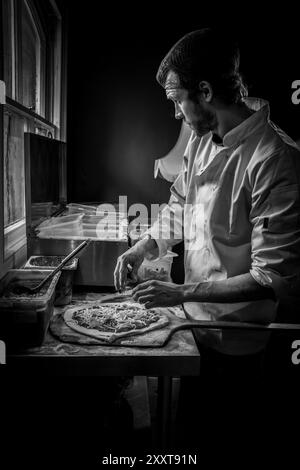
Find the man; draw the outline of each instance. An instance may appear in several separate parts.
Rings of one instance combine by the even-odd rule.
[[[278,300],[295,290],[299,278],[300,238],[299,194],[300,168],[300,153],[295,143],[269,120],[269,106],[261,100],[246,98],[246,90],[239,72],[239,51],[234,42],[210,29],[203,29],[187,34],[175,44],[160,64],[156,79],[165,88],[166,98],[174,102],[176,119],[183,119],[193,131],[183,159],[182,170],[171,188],[171,195],[168,206],[161,212],[159,221],[152,226],[143,239],[119,257],[115,271],[115,286],[119,291],[125,287],[129,267],[134,278],[145,257],[163,256],[169,248],[184,239],[185,245],[185,283],[181,285],[157,281],[146,281],[133,289],[133,298],[149,308],[184,304],[187,317],[204,320],[224,320],[267,323],[275,319]],[[241,343],[236,341],[236,334],[225,331],[215,334],[198,330],[199,339],[221,352],[244,355],[258,350],[263,336],[256,333],[250,337],[240,333]]]

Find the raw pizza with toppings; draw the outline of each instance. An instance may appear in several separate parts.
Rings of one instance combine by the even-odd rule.
[[[65,323],[74,330],[85,335],[93,337],[108,343],[112,343],[120,338],[125,338],[134,335],[141,335],[153,330],[165,327],[169,322],[168,317],[153,309],[146,309],[138,303],[102,303],[96,305],[72,308],[68,309],[64,314]]]

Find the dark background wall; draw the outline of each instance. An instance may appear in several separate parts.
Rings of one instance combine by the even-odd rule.
[[[181,124],[174,119],[172,106],[166,100],[163,91],[156,82],[155,75],[160,61],[176,40],[191,30],[220,23],[235,31],[241,46],[241,68],[250,87],[250,95],[269,99],[271,107],[271,118],[295,139],[300,137],[299,119],[300,107],[291,103],[291,83],[300,78],[300,66],[297,53],[298,35],[296,24],[292,22],[293,12],[284,15],[281,9],[278,19],[262,18],[260,12],[237,11],[233,16],[216,11],[203,15],[203,8],[198,12],[190,3],[187,10],[184,5],[156,9],[154,4],[142,3],[134,10],[116,4],[101,12],[101,2],[87,0],[80,5],[62,0],[61,4],[68,8],[69,35],[68,130],[68,199],[74,201],[117,201],[119,195],[127,195],[129,204],[139,202],[148,204],[167,201],[169,192],[169,183],[152,177],[154,160],[165,155],[175,144]]]

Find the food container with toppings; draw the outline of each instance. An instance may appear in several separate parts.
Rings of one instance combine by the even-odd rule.
[[[12,269],[0,280],[0,325],[1,337],[6,343],[7,347],[13,349],[41,345],[44,339],[54,308],[55,289],[61,273],[57,273],[41,290],[33,294],[26,293],[22,290],[22,286],[33,287],[41,282],[49,273],[48,271],[36,270]]]
[[[138,278],[140,282],[148,280],[158,280],[162,281],[171,282],[172,281],[171,276],[171,270],[174,256],[175,257],[179,255],[170,251],[168,251],[166,255],[162,257],[151,260],[146,259],[145,258],[138,271]]]
[[[74,258],[68,262],[62,269],[60,278],[57,284],[54,303],[55,306],[61,306],[69,304],[72,300],[73,288],[74,273],[78,266],[78,258]],[[66,256],[31,256],[24,265],[24,269],[29,269],[33,270],[38,269],[47,271],[52,270],[58,266],[63,260]]]

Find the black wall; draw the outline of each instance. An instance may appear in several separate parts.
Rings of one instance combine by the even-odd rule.
[[[280,14],[277,19],[261,18],[259,12],[236,11],[234,16],[214,11],[211,15],[199,13],[192,7],[171,5],[163,11],[149,3],[142,3],[136,10],[115,4],[101,11],[101,2],[86,0],[80,7],[70,1],[68,9],[69,33],[68,132],[68,199],[74,201],[117,201],[119,195],[127,195],[129,204],[136,202],[151,203],[167,201],[169,193],[169,184],[162,180],[153,180],[153,170],[154,160],[165,155],[175,143],[181,124],[174,119],[172,106],[166,100],[163,91],[156,82],[155,75],[160,61],[172,45],[185,33],[195,29],[220,23],[235,31],[240,41],[242,58],[241,67],[250,86],[250,95],[263,97],[270,101],[272,119],[294,138],[300,138],[299,118],[300,106],[293,105],[291,99],[291,83],[300,78],[300,66],[297,53],[298,35],[296,25],[291,22],[292,14],[286,18]]]

